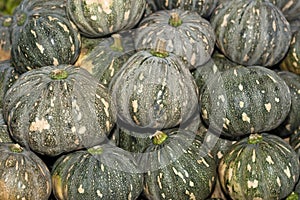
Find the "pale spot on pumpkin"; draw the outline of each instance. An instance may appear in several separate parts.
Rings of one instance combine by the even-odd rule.
[[[291,124],[286,124],[285,126],[286,130],[291,131]]]
[[[80,134],[84,134],[86,131],[87,130],[85,126],[83,126],[79,128],[78,133]]]
[[[218,159],[221,159],[223,157],[223,153],[220,151],[218,151],[217,154]]]
[[[173,166],[172,169],[175,175],[179,176],[183,181],[185,184],[186,182],[186,181],[182,173],[177,171]]]
[[[133,112],[135,113],[138,112],[138,101],[137,100],[133,100],[132,103]]]
[[[279,103],[280,101],[281,100],[277,97],[275,97],[275,102]]]
[[[255,162],[256,160],[256,152],[253,148],[252,157],[252,162]]]
[[[96,21],[97,20],[97,16],[96,15],[92,15],[91,18],[91,20]]]
[[[99,196],[101,199],[103,196],[103,194],[99,191],[101,190],[97,190],[96,192],[98,197]]]
[[[288,166],[285,170],[284,168],[284,172],[287,176],[289,179],[291,177],[291,173],[289,168]]]
[[[189,184],[190,187],[194,187],[194,182],[190,181]]]
[[[268,111],[266,112],[270,112],[272,106],[271,103],[268,103],[264,105],[266,110]]]
[[[247,122],[250,123],[250,119],[247,114],[243,112],[242,115],[242,120]]]
[[[277,175],[276,181],[279,187],[281,187],[281,181],[279,177]]]
[[[54,66],[58,66],[59,64],[58,59],[54,57],[53,58],[53,64]]]
[[[223,102],[225,101],[225,99],[224,95],[219,95],[218,98],[219,99]]]
[[[78,192],[81,194],[83,194],[85,190],[84,189],[82,185],[83,184],[81,184],[78,189]]]
[[[110,116],[109,111],[109,103],[103,98],[101,98],[101,101],[104,106],[104,110],[107,117]]]
[[[196,198],[194,194],[195,193],[192,193],[187,190],[186,191],[185,193],[188,195],[189,195],[190,198],[188,199],[192,200],[196,200]]]
[[[124,14],[124,20],[128,20],[130,15],[130,10],[127,10]]]
[[[202,109],[202,116],[204,119],[208,119],[208,114],[206,109]]]
[[[35,38],[37,37],[36,32],[33,30],[29,31],[32,33]]]
[[[101,164],[100,167],[101,171],[104,172],[105,168],[103,164]]]
[[[268,75],[268,76],[274,83],[278,83],[277,82],[272,76]]]
[[[157,176],[157,182],[160,189],[163,189],[160,176]]]
[[[43,46],[37,43],[36,44],[36,45],[40,52],[43,54],[45,49],[44,48]]]
[[[261,90],[261,94],[262,92],[264,95],[265,91],[266,90]]]
[[[271,156],[268,155],[266,159],[266,161],[270,164],[274,164],[274,162],[271,157]]]
[[[76,128],[73,126],[71,129],[72,133],[75,133],[76,132]]]
[[[221,27],[226,27],[227,26],[228,18],[230,14],[226,14],[225,16],[224,14],[222,25],[221,23]]]
[[[239,107],[242,108],[244,107],[244,102],[242,101],[239,102]]]
[[[162,198],[164,198],[165,200],[166,197],[167,196],[163,193],[161,193]]]
[[[240,83],[238,87],[240,91],[243,91],[243,85],[241,84]]]
[[[102,7],[99,9],[107,14],[111,14],[112,12],[111,6],[113,5],[113,0],[98,0],[97,3],[98,4]]]
[[[261,84],[260,83],[257,79],[256,82],[257,84]]]
[[[237,70],[235,68],[234,70],[234,75],[237,76],[238,76]]]
[[[257,188],[258,186],[258,180],[250,181],[249,179],[247,182],[247,187],[250,188]]]
[[[250,173],[252,168],[250,164],[247,164],[247,169]]]
[[[202,163],[207,167],[211,167],[210,166],[207,162],[202,156],[201,159],[197,160],[198,165],[199,164],[203,164]]]
[[[272,27],[274,32],[276,32],[277,27],[276,24],[275,19],[272,23]]]
[[[29,128],[29,131],[37,131],[41,132],[46,129],[50,129],[50,125],[47,120],[43,118],[40,121],[37,117],[36,120],[37,121],[32,122]]]
[[[228,171],[228,180],[230,181],[232,179],[233,175],[233,168],[229,168]]]

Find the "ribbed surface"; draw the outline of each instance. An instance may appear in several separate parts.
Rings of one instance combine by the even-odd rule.
[[[232,60],[243,65],[253,65],[272,66],[278,63],[284,56],[288,50],[291,39],[291,32],[289,24],[281,12],[271,2],[264,0],[246,0],[248,1],[240,0],[235,0],[221,3],[213,13],[210,21],[215,30],[217,41],[217,45],[222,52]]]

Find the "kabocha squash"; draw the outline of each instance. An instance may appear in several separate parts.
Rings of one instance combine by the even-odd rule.
[[[114,125],[115,121],[115,113],[110,94],[106,88],[98,83],[85,69],[71,65],[60,65],[58,66],[47,66],[24,73],[19,78],[7,92],[4,99],[3,112],[9,128],[10,133],[15,140],[21,144],[30,148],[38,153],[53,156],[66,152],[98,144],[106,138]]]
[[[270,131],[270,133],[275,134],[281,137],[287,137],[297,131],[300,130],[300,112],[299,114],[300,103],[299,98],[300,100],[300,76],[288,71],[279,71],[278,74],[281,78],[285,81],[289,88],[291,96],[291,105],[290,110],[287,116],[283,122],[276,128]]]
[[[300,75],[300,63],[299,59],[300,53],[300,28],[299,31],[294,32],[292,38],[291,43],[289,47],[289,49],[286,55],[282,61],[281,60],[279,67],[283,70],[289,71],[294,73]]]
[[[250,65],[273,66],[281,61],[284,57],[288,50],[292,35],[289,23],[288,22],[280,10],[273,4],[267,0],[233,0],[221,2],[218,7],[214,11],[210,19],[211,24],[215,31],[216,37],[216,44],[220,51],[230,59],[235,62],[244,65]]]
[[[283,79],[274,71],[265,67],[259,66],[250,66],[246,67],[242,66],[236,66],[236,67],[228,69],[221,73],[217,74],[214,78],[210,79],[204,87],[200,96],[200,112],[205,123],[211,128],[225,136],[232,138],[242,137],[248,134],[253,133],[272,130],[281,124],[287,116],[290,110],[291,104],[291,96],[289,88]]]
[[[80,35],[75,25],[63,13],[61,8],[46,10],[52,5],[54,8],[60,1],[53,3],[45,4],[44,7],[37,6],[43,3],[37,0],[35,1],[26,1],[17,8],[14,14],[14,20],[11,29],[11,38],[12,42],[11,53],[11,59],[14,66],[18,72],[23,73],[29,70],[45,66],[54,65],[56,66],[60,64],[74,64],[79,54],[81,42],[80,39]]]
[[[60,157],[55,163],[52,172],[53,189],[55,197],[59,200],[76,199],[96,200],[97,199],[109,200],[116,199],[122,199],[135,200],[143,190],[143,177],[138,168],[135,160],[129,153],[113,145],[105,144],[93,147],[86,150],[76,151]]]
[[[20,74],[17,72],[16,71],[12,65],[11,61],[10,60],[6,60],[4,61],[0,61],[0,107],[2,108],[3,103],[3,99],[6,93],[6,92],[13,84],[18,78]]]
[[[156,4],[158,10],[166,9],[169,10],[175,9],[179,8],[185,10],[194,11],[198,13],[201,16],[208,19],[213,11],[216,7],[219,0],[154,0]]]
[[[171,52],[180,57],[186,62],[189,69],[192,69],[207,62],[209,60],[214,48],[215,42],[215,34],[213,29],[209,22],[197,13],[192,11],[187,11],[180,9],[175,9],[171,10],[160,10],[146,17],[140,22],[135,35],[134,41],[136,50],[142,50],[155,48],[158,40],[166,40],[166,51]]]
[[[1,157],[0,162],[0,199],[6,200],[17,199],[44,200],[48,200],[51,193],[52,189],[51,175],[47,167],[43,161],[34,153],[24,148],[17,144],[11,143],[2,143],[0,146],[0,153]]]
[[[124,63],[135,53],[133,38],[133,31],[123,31],[117,34],[113,34],[109,37],[104,38],[103,40],[99,41],[97,45],[88,53],[86,55],[79,64],[79,65],[87,70],[102,84],[107,87],[112,79],[115,75],[121,68]]]
[[[109,87],[112,97],[113,102],[116,108],[118,121],[120,126],[124,126],[123,124],[139,129],[147,128],[154,129],[172,128],[185,122],[198,110],[198,89],[190,72],[178,56],[165,51],[164,41],[159,41],[155,50],[147,50],[139,51],[132,55],[115,76]]]
[[[221,185],[225,192],[229,195],[231,199],[269,199],[283,199],[292,192],[294,187],[298,180],[299,174],[299,160],[296,153],[289,144],[279,137],[271,134],[261,133],[263,134],[253,134],[239,141],[233,145],[231,147],[221,160],[218,171]]]
[[[12,21],[13,17],[12,16],[4,15],[5,16],[0,16],[0,61],[6,60],[10,59],[11,43],[10,26],[12,25]]]
[[[143,16],[146,4],[146,0],[110,0],[106,1],[86,0],[67,0],[67,13],[69,17],[76,25],[80,31],[82,35],[90,37],[101,37],[124,30],[132,29],[140,20]]]
[[[202,143],[198,136],[192,132],[184,130],[179,130],[168,133],[157,131],[152,137],[153,144],[145,150],[144,154],[142,154],[139,160],[140,166],[145,173],[145,180],[144,193],[149,200],[166,199],[206,199],[211,193],[214,187],[217,174],[216,173],[216,164],[214,159],[205,148],[203,148]]]

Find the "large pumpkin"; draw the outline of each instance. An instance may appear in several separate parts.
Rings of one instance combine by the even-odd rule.
[[[11,88],[7,92],[5,96],[3,108],[4,117],[8,124],[10,133],[15,140],[21,144],[29,147],[36,152],[52,156],[77,149],[98,144],[106,138],[113,126],[115,121],[113,105],[111,103],[111,97],[106,88],[98,83],[87,71],[81,68],[70,65],[60,65],[58,66],[48,66],[29,71],[21,75]]]
[[[66,16],[63,11],[63,8],[59,7],[61,1],[49,2],[44,4],[40,1],[37,0],[33,1],[29,1],[25,0],[15,11],[13,24],[11,27],[11,42],[12,40],[11,55],[12,63],[18,72],[23,73],[32,69],[50,65],[69,64],[74,64],[79,54],[81,42],[80,39],[80,35],[76,27]]]
[[[235,62],[244,65],[252,65],[273,66],[282,60],[288,50],[291,39],[291,34],[290,25],[280,10],[273,4],[267,0],[234,0],[221,2],[219,6],[214,11],[210,19],[211,24],[215,30],[217,47],[229,58]]]
[[[136,162],[132,156],[127,152],[113,145],[103,144],[104,145],[95,146],[86,150],[77,151],[61,156],[55,163],[51,173],[52,175],[54,196],[59,200],[77,199],[92,200],[101,199],[105,200],[122,199],[135,200],[143,190],[143,177],[139,170]]]
[[[18,144],[10,143],[1,143],[0,146],[0,184],[0,199],[4,200],[19,199],[42,200],[48,200],[52,190],[52,186],[51,177],[50,173],[45,163],[33,152],[25,149]]]
[[[287,116],[290,110],[291,104],[291,96],[289,88],[285,82],[277,73],[270,69],[259,66],[250,66],[246,67],[242,66],[236,66],[236,67],[228,69],[221,73],[217,74],[215,78],[210,79],[208,83],[204,86],[200,98],[201,114],[205,123],[217,131],[222,132],[221,134],[234,138],[247,135],[246,134],[272,130],[280,125]]]
[[[122,30],[127,30],[133,28],[139,21],[142,17],[145,9],[146,4],[146,0],[116,0],[112,1],[82,0],[67,0],[67,13],[69,17],[76,25],[82,34],[86,36],[93,37],[100,37],[104,36],[121,31]]]
[[[230,197],[232,199],[283,199],[292,192],[294,187],[298,180],[299,174],[299,160],[296,153],[289,144],[279,137],[271,134],[261,133],[263,134],[252,134],[232,145],[220,162],[218,171],[221,185],[224,190]]]
[[[155,48],[158,40],[166,40],[166,51],[171,52],[182,58],[186,62],[189,69],[193,69],[205,63],[209,60],[214,48],[215,42],[215,34],[213,29],[209,22],[197,13],[192,11],[186,11],[182,9],[175,9],[171,10],[160,10],[146,17],[139,23],[139,27],[137,28],[134,40],[136,50],[144,49],[142,50]]]
[[[198,89],[190,72],[187,67],[183,63],[180,58],[173,54],[166,52],[163,43],[158,42],[158,49],[139,51],[132,55],[115,76],[110,85],[110,89],[114,104],[116,107],[118,120],[120,125],[125,124],[137,128],[145,128],[156,129],[171,128],[179,125],[187,121],[198,109]]]

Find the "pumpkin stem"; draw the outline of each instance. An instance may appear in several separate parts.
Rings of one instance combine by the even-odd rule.
[[[17,25],[20,26],[21,26],[25,23],[27,16],[25,12],[23,12],[18,15],[17,16]]]
[[[12,152],[19,153],[23,152],[23,148],[18,144],[11,144],[9,147]]]
[[[66,79],[68,76],[68,74],[66,70],[60,69],[56,69],[52,71],[51,70],[50,77],[55,80],[59,80]]]
[[[174,26],[172,27],[177,27],[181,25],[182,24],[182,20],[180,18],[178,13],[176,12],[174,12],[169,15],[171,15],[169,19],[169,25]]]
[[[155,49],[151,50],[150,53],[154,56],[158,57],[163,58],[167,57],[169,54],[166,50],[166,41],[161,39],[158,39],[156,45]]]
[[[297,193],[293,192],[285,199],[288,200],[299,200],[299,197]]]
[[[156,131],[152,136],[152,141],[154,145],[159,145],[163,143],[168,137],[169,136],[165,133],[161,131]]]
[[[120,51],[121,53],[124,49],[122,45],[121,37],[120,34],[112,34],[111,36],[113,39],[113,43],[110,47],[111,49],[115,51]]]
[[[263,138],[262,135],[258,134],[251,134],[248,139],[248,143],[251,144],[256,144],[262,141]]]
[[[94,155],[97,155],[98,153],[98,155],[103,153],[103,149],[99,146],[95,146],[91,148],[90,147],[87,151],[91,154]]]

